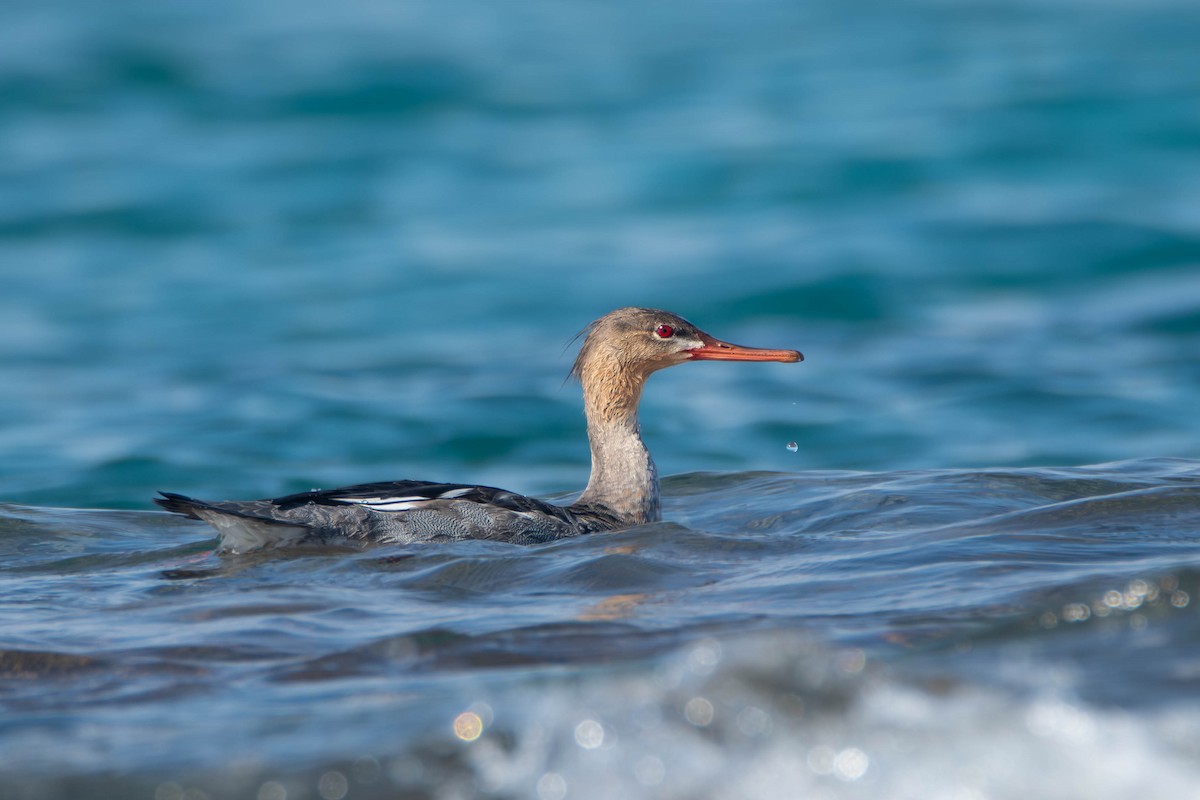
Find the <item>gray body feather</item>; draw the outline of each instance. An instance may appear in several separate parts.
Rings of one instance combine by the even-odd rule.
[[[605,509],[582,506],[563,507],[491,487],[400,481],[347,487],[335,490],[306,492],[273,499],[246,501],[204,501],[166,492],[154,501],[163,508],[208,522],[220,533],[222,550],[234,553],[273,547],[367,543],[399,543],[467,539],[491,539],[528,544],[623,526],[626,522]]]

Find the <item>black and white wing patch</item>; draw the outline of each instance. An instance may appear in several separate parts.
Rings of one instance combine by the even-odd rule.
[[[339,497],[334,499],[338,504],[359,505],[374,511],[383,512],[392,512],[409,511],[435,500],[449,500],[463,497],[471,492],[470,488],[451,489],[434,496],[425,496],[412,494],[403,496],[381,494],[376,496],[352,497]]]
[[[270,502],[284,510],[309,504],[343,506],[359,506],[376,512],[402,512],[417,509],[435,501],[458,500],[483,504],[516,512],[534,512],[565,520],[565,511],[561,507],[522,495],[492,487],[407,480],[363,484],[329,490],[316,490],[298,493],[274,499]]]

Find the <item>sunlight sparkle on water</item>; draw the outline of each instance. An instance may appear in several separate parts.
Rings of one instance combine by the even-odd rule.
[[[1039,619],[1041,626],[1048,629],[1055,627],[1060,620],[1064,622],[1084,622],[1094,617],[1107,617],[1117,612],[1135,612],[1147,606],[1158,606],[1164,603],[1176,608],[1186,607],[1190,600],[1187,593],[1178,589],[1178,580],[1173,576],[1167,576],[1155,583],[1140,579],[1133,580],[1122,589],[1109,589],[1090,603],[1078,602],[1069,603],[1062,608],[1060,616],[1051,611],[1044,612]],[[1144,627],[1147,621],[1144,616],[1133,614],[1130,623],[1135,627]]]
[[[851,648],[838,654],[837,661],[838,667],[844,672],[848,674],[857,674],[862,672],[865,667],[867,659],[865,651],[859,648]]]
[[[565,779],[560,775],[552,772],[543,774],[537,782],[536,787],[537,793],[539,800],[561,800],[566,796],[567,790],[567,785]]]
[[[808,767],[817,775],[832,775],[843,781],[851,782],[860,779],[867,771],[869,764],[869,756],[857,747],[850,747],[837,751],[826,745],[820,745],[810,750],[807,756]]]
[[[287,796],[287,790],[282,784],[276,781],[267,781],[260,786],[256,795],[257,800],[286,800]]]
[[[467,711],[458,715],[453,722],[453,729],[456,736],[463,741],[475,741],[482,734],[484,726],[482,720],[478,714],[472,711]]]
[[[334,770],[325,773],[320,777],[317,787],[319,796],[324,800],[342,800],[349,792],[349,781],[342,772]]]
[[[699,675],[710,675],[723,658],[723,649],[721,643],[714,639],[705,639],[698,643],[688,654],[687,663],[692,672]]]
[[[648,787],[657,786],[663,782],[665,775],[665,767],[661,759],[655,756],[644,756],[635,764],[634,769],[635,778],[640,785]]]
[[[704,697],[697,696],[690,699],[686,704],[684,710],[684,715],[688,722],[697,727],[705,727],[712,723],[715,715],[714,705]]]
[[[833,762],[835,776],[846,781],[856,781],[866,773],[869,763],[869,758],[863,751],[856,748],[848,748],[838,753]]]
[[[591,719],[586,719],[578,724],[575,729],[574,736],[575,740],[580,747],[590,750],[598,748],[604,743],[605,733],[604,727],[596,721]]]
[[[748,737],[760,737],[769,735],[772,727],[772,718],[766,711],[755,706],[747,706],[737,713],[736,723],[739,730]]]

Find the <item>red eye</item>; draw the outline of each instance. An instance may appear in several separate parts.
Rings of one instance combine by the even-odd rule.
[[[674,335],[674,330],[672,326],[664,324],[657,327],[655,332],[657,336],[664,339],[669,338]]]

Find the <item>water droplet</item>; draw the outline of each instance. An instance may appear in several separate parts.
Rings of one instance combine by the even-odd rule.
[[[787,443],[786,447],[788,451],[793,452],[798,452],[798,445],[796,441],[792,441]]]

